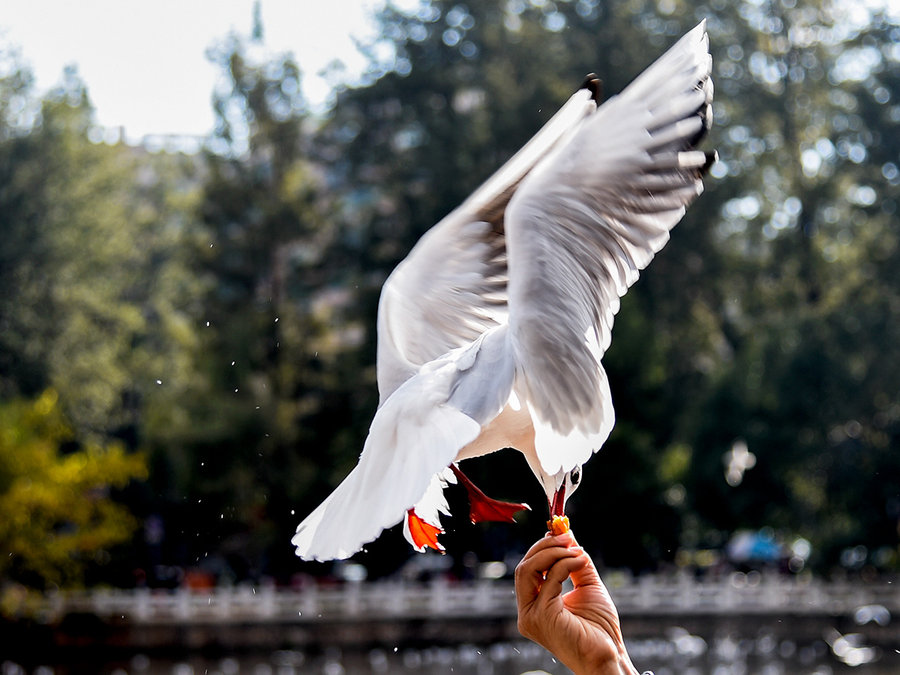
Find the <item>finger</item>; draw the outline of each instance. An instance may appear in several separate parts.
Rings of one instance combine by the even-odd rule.
[[[515,584],[517,600],[520,608],[529,603],[533,602],[545,580],[546,572],[561,558],[578,554],[567,547],[572,538],[565,534],[552,537],[548,536],[543,538],[534,544],[516,568],[515,573]]]
[[[565,581],[571,574],[576,573],[590,562],[586,555],[577,555],[570,557],[565,557],[560,559],[548,570],[546,577],[538,593],[538,602],[544,604],[549,603],[554,601],[562,595],[563,585]]]
[[[530,572],[537,572],[543,578],[554,565],[561,559],[575,557],[581,554],[580,550],[576,549],[557,547],[552,547],[540,551],[527,561],[524,562],[525,571]]]
[[[561,559],[574,557],[580,554],[576,550],[559,546],[546,546],[532,553],[521,561],[515,571],[516,589],[520,600],[532,599],[539,591],[545,580],[545,574]]]
[[[547,535],[540,539],[534,544],[530,548],[523,558],[523,561],[529,558],[541,550],[556,546],[569,547],[574,540],[568,532],[563,534],[554,536]]]
[[[556,548],[560,552],[565,550],[568,545],[572,540],[567,534],[555,536],[546,536],[536,542],[528,551],[520,562],[516,569],[516,577],[526,574],[530,576],[538,574],[542,575],[552,564],[553,560],[546,560],[547,556],[546,551]],[[539,559],[535,564],[535,557]]]

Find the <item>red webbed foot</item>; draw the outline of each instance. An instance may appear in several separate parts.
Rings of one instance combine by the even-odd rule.
[[[445,548],[438,542],[438,535],[443,534],[443,530],[419,518],[415,512],[414,508],[407,510],[407,524],[410,536],[414,544],[418,550],[423,550],[427,547],[443,553],[445,552]]]
[[[472,523],[487,521],[514,522],[514,515],[522,510],[531,510],[527,504],[506,502],[493,499],[484,494],[455,464],[450,464],[451,469],[467,492],[470,504],[470,518]]]

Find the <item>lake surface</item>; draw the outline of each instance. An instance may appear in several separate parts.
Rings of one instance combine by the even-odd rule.
[[[309,673],[328,675],[370,675],[420,673],[467,675],[560,675],[570,672],[544,650],[518,635],[511,583],[348,586],[332,589],[314,588],[301,592],[251,588],[169,593],[110,591],[47,598],[35,622],[0,624],[0,675],[71,675],[90,672],[108,675],[286,675]],[[663,675],[900,675],[900,599],[890,579],[880,585],[803,583],[775,578],[744,585],[650,578],[615,587],[629,651],[638,669]]]
[[[543,649],[532,643],[523,640],[485,645],[467,644],[452,646],[380,648],[343,652],[337,649],[301,651],[288,650],[254,653],[206,653],[153,656],[137,653],[112,663],[98,663],[96,651],[77,662],[39,665],[28,668],[0,657],[0,675],[58,675],[87,672],[115,675],[289,675],[311,673],[326,675],[373,675],[418,673],[465,675],[562,675],[570,672]],[[661,637],[628,641],[629,651],[638,669],[651,670],[657,675],[834,675],[846,673],[857,675],[895,675],[900,672],[900,645],[870,645],[861,637],[826,632],[821,640],[798,642],[780,637],[763,626],[751,637],[718,631],[711,625],[704,638],[677,627],[668,628]]]

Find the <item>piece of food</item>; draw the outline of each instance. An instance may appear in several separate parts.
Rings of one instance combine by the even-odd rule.
[[[547,525],[550,532],[554,536],[568,532],[570,529],[569,517],[565,516],[560,516],[554,515],[550,521],[548,521]]]

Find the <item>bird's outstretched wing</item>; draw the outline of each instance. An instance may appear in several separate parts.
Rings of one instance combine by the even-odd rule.
[[[449,351],[470,343],[487,329],[506,322],[507,294],[507,267],[503,215],[510,198],[523,178],[546,154],[569,138],[596,108],[591,87],[593,81],[587,80],[584,87],[578,90],[533,138],[459,206],[425,234],[384,284],[379,305],[378,324],[378,383],[381,402],[423,365]]]
[[[605,375],[599,361],[610,343],[613,318],[619,307],[619,299],[668,240],[670,230],[682,218],[686,207],[702,192],[702,175],[714,157],[693,149],[711,124],[711,62],[704,22],[688,33],[616,97],[610,99],[585,121],[567,143],[559,145],[526,176],[508,205],[506,217],[510,338],[520,367],[516,388],[526,399],[536,423],[538,454],[546,471],[567,469],[587,459],[582,443],[571,443],[573,455],[540,443],[542,429],[550,429],[558,439],[571,435],[605,439],[612,425]]]

